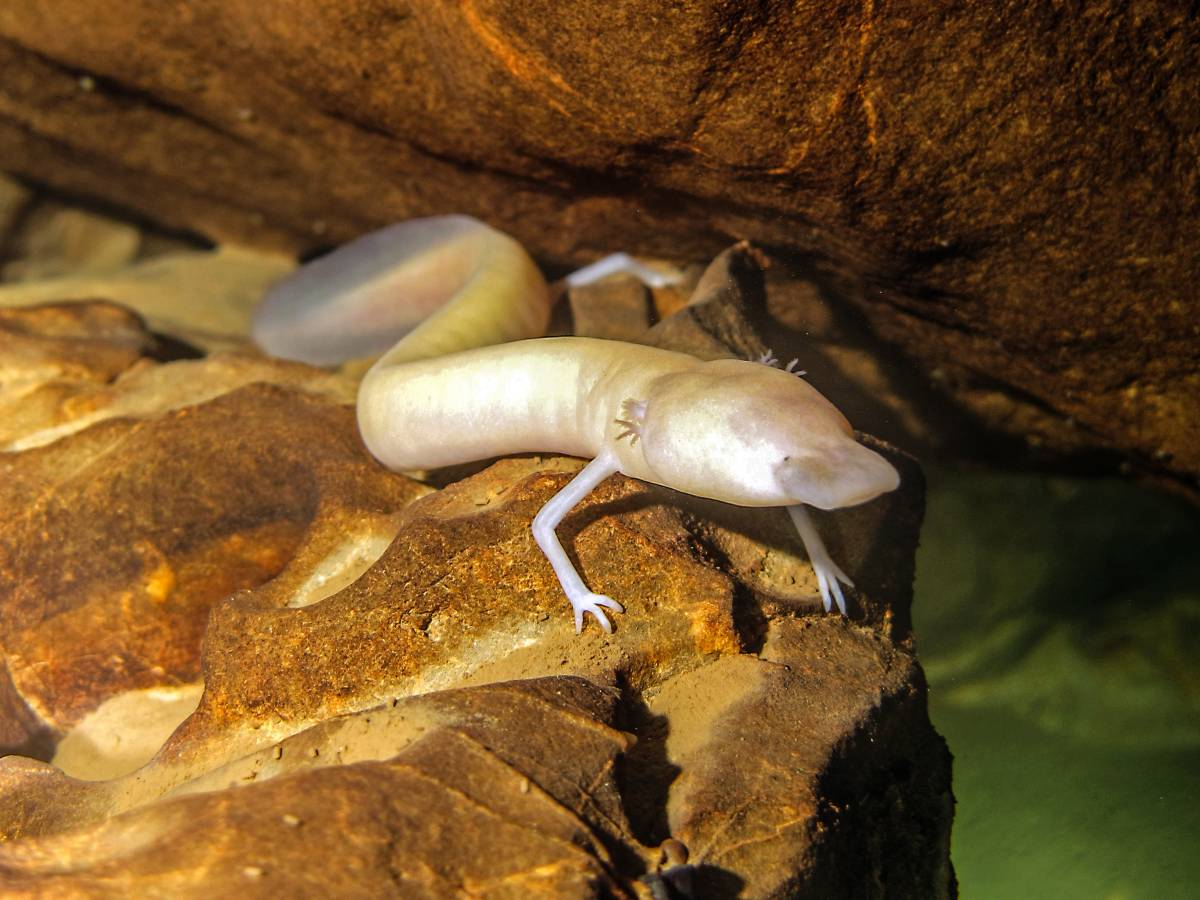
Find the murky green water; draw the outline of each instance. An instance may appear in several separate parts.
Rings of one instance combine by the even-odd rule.
[[[918,559],[916,622],[919,653],[931,682],[931,715],[955,754],[954,783],[958,805],[952,853],[964,898],[1181,898],[1200,894],[1200,511],[1121,483],[931,469],[928,514]]]

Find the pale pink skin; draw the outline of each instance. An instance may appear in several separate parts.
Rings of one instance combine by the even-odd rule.
[[[588,612],[606,632],[612,628],[605,610],[622,610],[615,600],[588,590],[554,534],[562,518],[600,482],[616,472],[699,496],[744,506],[787,506],[809,553],[827,612],[835,602],[846,613],[841,586],[852,582],[830,559],[803,505],[834,509],[862,503],[899,486],[898,472],[878,454],[858,443],[843,415],[801,377],[761,363],[735,360],[702,361],[684,354],[622,342],[575,337],[526,339],[543,333],[551,297],[536,267],[515,241],[475,220],[457,216],[411,220],[364,237],[301,269],[270,293],[257,317],[254,337],[274,354],[325,364],[373,353],[409,330],[366,374],[358,394],[358,421],[367,448],[390,469],[423,469],[520,452],[556,452],[593,460],[536,515],[532,529],[573,607],[577,631]],[[627,257],[576,272],[573,283],[636,267]],[[414,297],[424,314],[441,309],[416,329],[407,298]]]

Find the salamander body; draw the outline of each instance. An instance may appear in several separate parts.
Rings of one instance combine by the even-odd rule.
[[[617,472],[691,494],[743,506],[787,506],[815,569],[826,609],[846,609],[840,583],[852,583],[829,557],[804,507],[834,509],[862,503],[899,486],[898,472],[880,455],[858,443],[842,413],[801,377],[758,362],[735,360],[702,361],[685,354],[623,342],[571,337],[542,339],[552,296],[534,263],[513,239],[467,216],[414,219],[368,235],[302,268],[271,291],[257,313],[254,334],[261,346],[277,355],[325,364],[373,353],[407,331],[374,365],[361,382],[357,405],[359,426],[366,446],[384,465],[397,470],[436,467],[519,452],[558,452],[593,460],[534,517],[533,532],[573,606],[577,631],[589,612],[606,632],[612,629],[605,611],[622,609],[614,599],[589,591],[560,545],[554,530],[568,511],[604,479]],[[618,269],[655,277],[625,256],[576,273],[573,284]]]

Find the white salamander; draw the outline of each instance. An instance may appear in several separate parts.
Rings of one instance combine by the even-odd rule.
[[[800,376],[756,362],[733,360],[702,361],[685,354],[623,342],[573,337],[543,338],[552,296],[536,266],[515,240],[465,215],[405,221],[365,236],[305,266],[271,290],[255,314],[254,338],[269,353],[325,365],[388,350],[366,374],[358,393],[357,418],[366,447],[384,464],[396,470],[431,468],[520,452],[555,452],[593,459],[534,517],[533,532],[573,607],[577,632],[589,612],[607,633],[612,629],[605,610],[623,610],[614,599],[589,591],[564,551],[554,531],[567,513],[603,480],[616,472],[695,495],[744,506],[787,506],[813,564],[826,610],[847,611],[840,583],[853,584],[829,556],[804,507],[834,509],[862,503],[899,486],[899,475],[890,463],[855,440],[853,430],[838,410]],[[620,255],[575,273],[567,282],[577,284],[617,271],[631,271],[648,280],[658,277]]]

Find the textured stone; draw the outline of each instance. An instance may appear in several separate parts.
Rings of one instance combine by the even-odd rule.
[[[249,349],[248,333],[252,310],[267,288],[293,268],[292,262],[279,256],[234,249],[224,249],[208,252],[177,252],[137,261],[112,273],[72,274],[27,282],[0,284],[0,308],[15,308],[73,301],[105,300],[120,304],[139,314],[153,331],[204,351]]]
[[[949,896],[949,828],[914,828],[915,823],[949,822],[954,801],[937,776],[949,763],[946,745],[925,733],[922,681],[913,659],[871,632],[832,618],[775,620],[759,656],[728,657],[666,681],[649,698],[648,716],[670,723],[672,728],[635,748],[636,758],[659,756],[678,772],[664,810],[666,831],[691,848],[690,861],[713,896],[851,896],[858,885],[930,884],[930,897]],[[830,761],[831,749],[848,730],[869,736]],[[801,730],[764,728],[766,722],[804,721]]]
[[[429,474],[440,491],[377,466],[356,436],[348,375],[230,353],[175,359],[137,317],[107,302],[23,307],[0,315],[0,403],[13,410],[52,389],[61,399],[12,427],[0,467],[0,734],[11,755],[0,760],[0,886],[18,896],[117,894],[637,896],[688,880],[704,895],[784,896],[800,892],[867,892],[883,881],[903,895],[946,896],[954,889],[948,861],[949,758],[929,723],[909,625],[913,555],[924,487],[915,462],[880,444],[903,473],[900,491],[820,520],[831,549],[856,578],[851,621],[821,613],[816,580],[785,514],[695,500],[621,476],[606,480],[557,529],[589,585],[624,602],[611,636],[591,624],[578,636],[557,579],[529,532],[533,515],[579,470],[579,460],[529,455]],[[643,339],[743,356],[764,346],[751,324],[765,303],[756,253],[743,245],[720,255],[682,311]],[[595,285],[586,303],[616,302],[611,286]],[[669,292],[655,292],[656,310],[676,304]]]
[[[27,187],[0,172],[0,245],[8,245],[12,240],[19,221],[32,202],[32,193]]]
[[[761,326],[767,311],[763,268],[767,257],[744,241],[720,253],[700,276],[686,304],[648,330],[639,341],[664,348],[682,351],[703,359],[731,358],[746,359],[765,359],[770,349],[764,341]]]
[[[878,633],[821,615],[814,646],[788,645],[791,625],[776,626],[759,655],[748,653],[733,610],[735,583],[697,559],[681,520],[661,492],[615,478],[572,514],[562,531],[592,583],[628,603],[611,639],[594,630],[576,637],[552,572],[527,534],[529,518],[568,478],[536,460],[507,460],[407,507],[393,544],[359,580],[314,605],[286,605],[307,567],[217,605],[205,636],[205,693],[199,707],[149,766],[130,776],[90,785],[73,784],[26,763],[0,767],[0,815],[10,836],[37,839],[16,845],[16,861],[64,829],[84,833],[168,814],[181,784],[190,792],[283,777],[275,759],[356,763],[363,758],[336,733],[365,718],[364,731],[394,696],[407,697],[402,716],[425,722],[412,703],[442,703],[437,687],[484,685],[569,671],[648,699],[649,718],[622,712],[620,724],[646,744],[623,765],[624,800],[639,816],[622,839],[634,859],[647,859],[652,845],[671,833],[695,849],[696,880],[714,889],[740,879],[751,896],[779,896],[799,884],[856,883],[861,840],[874,840],[873,824],[852,810],[841,820],[816,806],[828,798],[814,787],[850,734],[868,756],[845,764],[867,782],[914,754],[930,781],[894,786],[882,801],[896,844],[874,847],[871,877],[900,865],[905,883],[946,885],[947,789],[944,745],[929,731],[912,655]],[[744,755],[749,734],[769,759],[777,747],[806,748],[804,780],[812,803],[780,806],[770,789],[792,792]],[[338,775],[328,785],[295,786],[265,799],[228,797],[218,803],[305,817],[274,797],[330,791],[326,803],[341,808],[360,803]],[[589,768],[566,738],[546,744],[556,754],[535,769],[538,788],[565,766],[584,767],[570,782],[589,785],[609,768]],[[546,731],[545,723],[480,701],[488,722],[523,743]],[[679,781],[653,761],[661,721],[670,722],[672,739],[694,749],[666,759],[689,776]],[[429,798],[426,828],[463,829],[456,810]],[[841,837],[812,859],[799,835],[815,823]],[[373,820],[393,821],[383,809],[355,819],[347,850],[370,838]],[[723,843],[710,840],[713,817],[730,808],[744,810]],[[780,833],[760,852],[733,845],[775,825]],[[273,870],[288,866],[288,856],[242,857],[237,862]],[[876,727],[895,732],[884,758],[870,755]],[[228,841],[195,841],[190,853],[230,854]],[[453,786],[471,773],[445,759],[443,782]],[[733,753],[740,779],[730,780],[732,762],[712,766],[702,760]],[[81,867],[79,885],[108,871],[99,863]],[[660,832],[652,818],[666,797],[669,831]],[[572,878],[585,877],[591,864],[582,859],[563,867]],[[905,813],[902,801],[911,787],[921,791],[921,804]],[[257,813],[220,827],[257,830]],[[362,772],[367,784],[390,785],[386,773]],[[875,796],[852,779],[846,798]],[[493,829],[490,847],[506,846],[507,838]],[[814,728],[814,697],[825,724]],[[379,758],[402,766],[385,746]],[[808,607],[815,605],[815,585],[809,584]],[[123,878],[143,872],[130,862]],[[802,671],[798,682],[786,673],[789,666]],[[174,867],[153,877],[179,877]],[[38,884],[58,885],[47,873]],[[715,704],[713,692],[733,700]]]
[[[243,761],[239,771],[228,771],[175,797],[73,831],[67,836],[0,842],[0,882],[9,894],[27,896],[168,894],[175,897],[250,896],[554,897],[629,896],[612,873],[611,841],[629,838],[613,775],[615,759],[632,741],[610,726],[616,694],[577,678],[562,677],[446,692],[328,722]],[[66,807],[37,786],[32,787],[49,809]]]
[[[16,393],[21,386],[59,380],[111,381],[140,358],[154,354],[158,343],[136,315],[123,307],[105,302],[48,305],[21,309],[0,308],[0,388],[7,396]]]
[[[194,349],[164,339],[147,330],[142,319],[126,309],[105,301],[93,301],[0,309],[0,450],[22,450],[52,442],[98,422],[119,417],[147,418],[170,410],[207,401],[242,386],[257,382],[302,387],[308,392],[351,403],[357,386],[351,378],[290,362],[224,352],[193,360]],[[171,359],[172,365],[157,364]]]
[[[28,281],[66,273],[105,272],[122,267],[137,258],[140,242],[140,230],[132,224],[71,207],[51,208],[38,210],[25,225],[24,232],[11,251],[18,259],[0,268],[0,281]]]
[[[0,692],[29,711],[2,730],[5,750],[41,745],[72,726],[104,700],[126,690],[185,683],[200,677],[199,652],[211,605],[232,592],[271,580],[307,544],[346,539],[336,529],[377,520],[375,526],[423,489],[370,463],[361,447],[351,410],[293,391],[256,384],[199,406],[181,408],[148,420],[111,419],[42,448],[0,458],[0,595],[5,599],[0,634],[6,657]]]
[[[474,213],[512,232],[547,261],[566,264],[618,249],[696,260],[743,236],[835,276],[841,304],[856,303],[873,326],[971,417],[1059,452],[1117,449],[1135,469],[1196,496],[1200,464],[1200,385],[1195,236],[1200,225],[1197,82],[1200,32],[1186,5],[1109,2],[1082,12],[1042,6],[700,2],[667,6],[648,0],[605,6],[521,0],[300,2],[173,4],[140,1],[110,7],[57,0],[0,8],[0,154],[9,170],[65,190],[100,197],[217,238],[309,249],[409,216],[448,211]]]
[[[580,336],[629,341],[639,339],[652,324],[653,292],[634,277],[627,276],[619,279],[612,278],[568,292],[572,323],[572,333]]]

